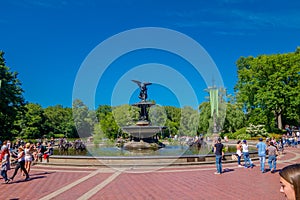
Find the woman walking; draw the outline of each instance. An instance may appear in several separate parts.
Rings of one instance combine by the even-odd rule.
[[[33,154],[33,147],[30,143],[26,143],[24,151],[25,155],[25,168],[28,174],[29,174],[31,165],[32,163],[33,157],[32,152]],[[23,174],[24,175],[25,175],[24,171]]]
[[[24,173],[26,176],[25,181],[29,180],[29,176],[25,168],[25,155],[24,150],[22,146],[21,145],[18,149],[18,155],[17,160],[18,160],[17,164],[15,168],[15,170],[12,177],[9,179],[13,180],[19,169],[21,168],[21,169]]]

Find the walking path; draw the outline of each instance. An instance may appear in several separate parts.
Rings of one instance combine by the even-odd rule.
[[[215,165],[186,166],[182,167],[146,168],[113,169],[109,168],[78,167],[38,166],[33,166],[30,174],[31,180],[27,181],[23,181],[24,177],[17,175],[12,183],[8,184],[1,184],[1,188],[0,199],[29,200],[40,199],[44,200],[55,199],[60,200],[64,199],[95,200],[103,199],[107,200],[130,199],[141,199],[145,200],[156,199],[188,200],[193,199],[216,199],[220,200],[244,199],[263,200],[267,199],[278,200],[285,199],[283,194],[279,193],[280,185],[278,172],[272,175],[270,172],[262,174],[259,169],[258,161],[255,161],[256,167],[247,169],[237,167],[236,163],[223,164],[224,173],[220,175],[215,175]],[[279,157],[277,168],[279,170],[285,166],[295,163],[300,163],[300,148],[289,148],[286,149],[285,154]],[[13,170],[9,170],[9,175],[13,174]],[[2,178],[0,181],[4,182]]]

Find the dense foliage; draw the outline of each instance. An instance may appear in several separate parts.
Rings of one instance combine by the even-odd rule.
[[[291,124],[298,125],[300,118],[300,84],[299,80],[300,76],[300,49],[297,48],[296,52],[291,53],[268,55],[261,55],[255,58],[251,56],[249,57],[242,57],[237,61],[238,73],[238,81],[235,88],[238,95],[236,95],[238,102],[243,104],[243,108],[246,112],[248,122],[254,124],[265,124],[268,131],[272,131],[276,126],[279,130],[283,128],[283,124]]]
[[[0,87],[0,139],[2,140],[11,138],[17,135],[13,135],[13,131],[15,123],[14,122],[18,113],[23,112],[22,107],[24,104],[23,91],[21,87],[21,83],[18,78],[18,72],[12,72],[9,67],[5,65],[4,52],[0,52],[0,82],[1,80]]]

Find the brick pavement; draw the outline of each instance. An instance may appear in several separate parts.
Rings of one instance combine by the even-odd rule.
[[[248,199],[263,200],[267,199],[278,200],[284,199],[284,196],[279,191],[280,186],[278,173],[272,174],[270,172],[263,174],[259,171],[259,167],[256,160],[257,166],[252,169],[238,168],[235,163],[222,164],[226,172],[220,175],[214,175],[215,169],[214,165],[189,166],[179,167],[166,167],[159,169],[146,168],[117,170],[108,168],[76,167],[33,166],[30,174],[31,180],[27,181],[23,181],[24,177],[17,175],[12,183],[8,184],[1,184],[0,199],[30,200],[39,199],[45,200],[50,199],[89,199],[93,200],[106,199],[141,199],[145,200],[156,199],[215,199]],[[278,163],[278,170],[287,165],[294,163],[300,162],[300,149],[292,148],[287,148],[286,153],[279,158]],[[9,170],[10,176],[14,170]],[[4,182],[1,178],[0,182]]]

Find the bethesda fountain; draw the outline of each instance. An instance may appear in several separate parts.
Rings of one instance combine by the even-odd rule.
[[[149,111],[150,107],[155,105],[155,103],[147,100],[148,95],[147,94],[147,86],[153,84],[148,82],[143,83],[136,80],[131,80],[139,86],[140,90],[139,96],[140,102],[131,105],[139,108],[139,118],[135,125],[122,127],[122,130],[130,135],[130,141],[124,143],[123,148],[128,150],[133,149],[131,150],[140,149],[153,149],[155,150],[165,146],[164,144],[160,143],[158,139],[158,134],[160,134],[168,127],[164,126],[152,126],[151,122],[149,118]]]

